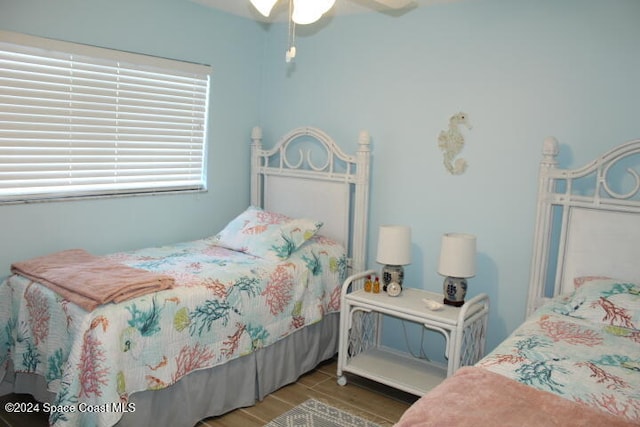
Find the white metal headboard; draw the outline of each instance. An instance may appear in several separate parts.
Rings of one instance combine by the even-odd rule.
[[[527,310],[528,316],[549,297],[572,291],[574,287],[574,278],[582,276],[600,276],[640,281],[640,173],[640,140],[631,141],[614,148],[585,166],[575,169],[561,169],[557,167],[558,142],[553,137],[544,141],[543,158],[540,167],[537,211]],[[615,181],[626,183],[626,189],[622,194],[614,190]],[[556,278],[549,279],[554,269]]]
[[[322,221],[324,224],[319,233],[342,243],[347,249],[352,271],[363,271],[365,267],[369,195],[370,165],[370,138],[367,132],[360,132],[358,150],[354,156],[347,155],[325,132],[313,127],[302,127],[292,130],[270,149],[262,149],[262,129],[256,126],[252,132],[251,204],[294,217],[304,217]]]

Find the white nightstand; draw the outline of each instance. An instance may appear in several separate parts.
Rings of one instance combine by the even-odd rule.
[[[350,276],[344,283],[341,298],[340,335],[337,375],[339,385],[346,385],[344,373],[348,372],[421,396],[452,374],[460,367],[474,364],[484,355],[489,305],[489,297],[484,293],[469,300],[461,307],[446,306],[434,312],[426,308],[423,298],[442,301],[442,294],[405,287],[399,296],[392,297],[383,292],[377,294],[363,291],[362,286],[363,280],[367,275],[376,276],[377,270],[370,270]],[[384,315],[420,324],[429,329],[442,333],[446,340],[445,356],[448,360],[447,366],[413,357],[408,354],[380,345],[382,319]]]

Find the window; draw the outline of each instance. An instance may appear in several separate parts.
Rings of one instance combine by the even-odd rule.
[[[206,189],[206,122],[210,67],[201,65],[40,38],[0,31],[0,202],[30,201],[55,198]]]

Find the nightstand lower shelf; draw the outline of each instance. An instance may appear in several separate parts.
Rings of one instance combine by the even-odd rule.
[[[446,366],[415,358],[410,355],[381,346],[363,352],[350,359],[342,372],[348,372],[397,388],[406,392],[421,396],[443,381],[447,376],[447,370]],[[338,381],[346,384],[346,379],[343,375]]]

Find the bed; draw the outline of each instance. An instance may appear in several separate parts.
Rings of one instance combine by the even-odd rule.
[[[76,248],[13,264],[14,272],[0,287],[0,394],[29,393],[42,403],[38,410],[50,413],[49,422],[55,426],[192,426],[202,419],[254,403],[337,353],[340,287],[349,270],[362,270],[365,258],[369,180],[370,145],[367,132],[361,132],[356,155],[347,155],[324,131],[309,127],[293,129],[267,150],[262,147],[262,130],[255,127],[252,132],[251,181],[251,205],[216,235],[193,241],[102,256],[88,255],[81,274],[62,259],[79,257]],[[85,276],[95,262],[106,262],[95,281],[106,276],[105,270],[151,274],[152,284],[159,277],[170,282],[168,287],[148,289],[140,295],[119,289],[108,296],[90,295],[69,285],[78,277],[86,283],[95,279]],[[60,285],[60,276],[68,281]]]
[[[557,166],[558,142],[551,137],[545,141],[540,169],[537,212],[526,319],[509,337],[473,366],[463,368],[415,402],[398,421],[397,426],[460,426],[485,425],[526,426],[619,426],[640,425],[640,244],[640,140],[628,142],[613,149],[581,168],[563,169]]]

